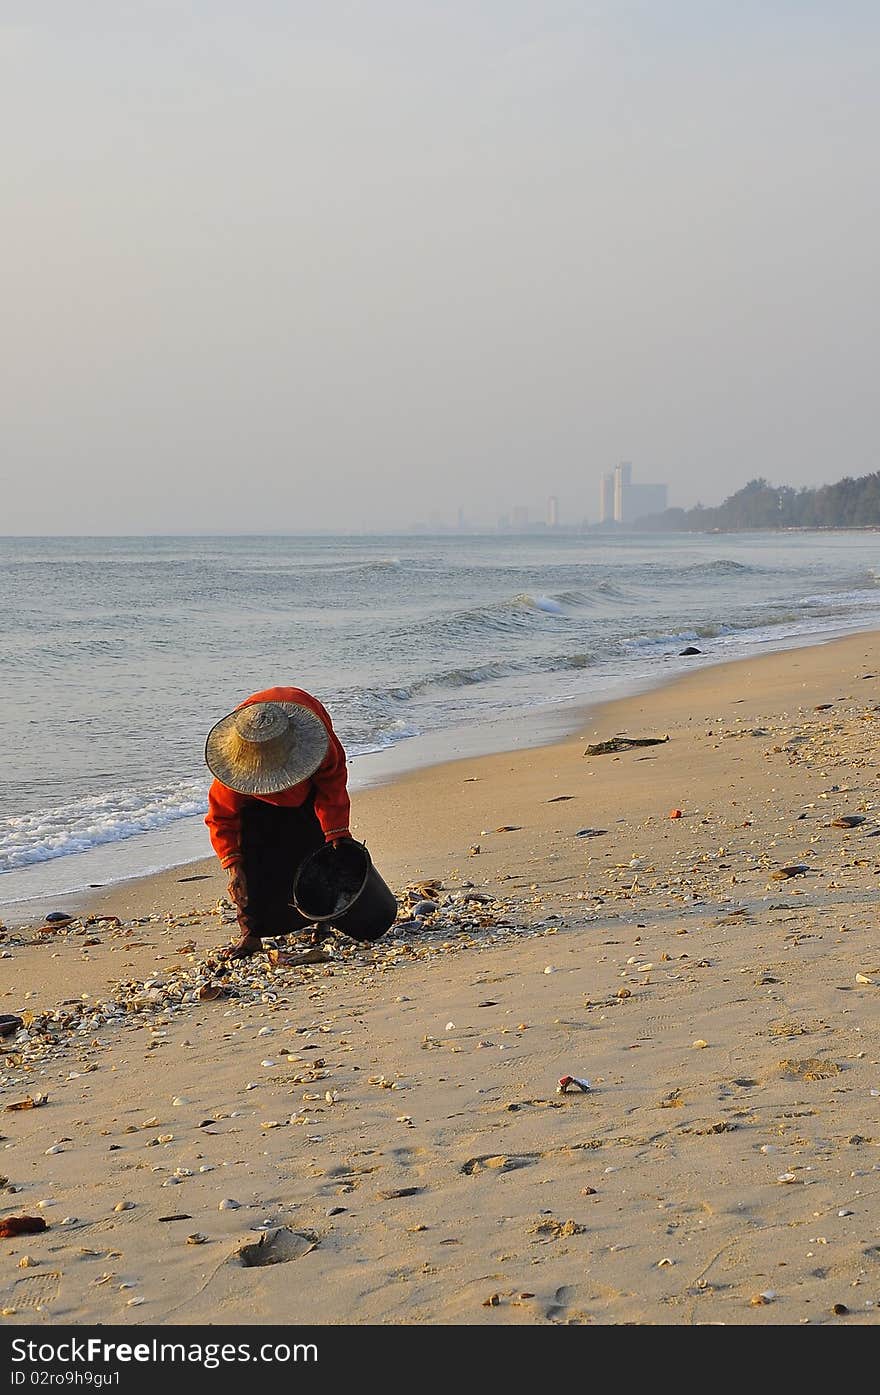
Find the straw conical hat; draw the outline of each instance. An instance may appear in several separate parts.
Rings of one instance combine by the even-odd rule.
[[[307,707],[290,701],[268,702],[251,703],[237,709],[219,721],[211,730],[206,741],[205,760],[212,773],[222,784],[239,793],[254,795],[274,794],[290,788],[311,776],[322,763],[329,745],[328,732],[322,720]]]

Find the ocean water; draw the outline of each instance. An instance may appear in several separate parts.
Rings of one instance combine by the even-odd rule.
[[[275,684],[301,685],[324,701],[352,760],[353,788],[375,752],[399,746],[402,764],[429,734],[437,751],[453,756],[467,736],[472,750],[483,724],[571,703],[587,703],[672,676],[695,661],[677,657],[684,644],[697,644],[709,662],[807,642],[812,638],[880,625],[880,536],[868,532],[713,536],[533,536],[0,539],[0,740],[0,904],[171,865],[211,851],[201,821],[208,779],[202,756],[206,729],[252,691]]]

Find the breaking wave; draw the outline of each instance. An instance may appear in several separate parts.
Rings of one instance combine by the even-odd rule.
[[[72,801],[68,804],[31,813],[0,819],[0,873],[84,851],[107,843],[118,842],[204,812],[206,808],[206,782],[189,781],[164,786],[149,792],[119,791]]]

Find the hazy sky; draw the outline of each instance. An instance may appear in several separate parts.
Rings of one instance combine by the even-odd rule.
[[[0,116],[3,132],[0,232],[0,533],[391,528],[433,516],[484,519],[558,494],[563,522],[596,516],[599,474],[629,458],[637,480],[668,480],[671,503],[714,502],[757,473],[787,483],[816,483],[877,469],[880,8],[874,0],[348,0],[0,0]]]

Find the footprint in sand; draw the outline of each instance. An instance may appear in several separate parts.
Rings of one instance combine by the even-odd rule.
[[[287,1263],[300,1258],[317,1248],[319,1242],[317,1236],[309,1232],[298,1232],[282,1227],[263,1234],[258,1241],[245,1244],[236,1251],[231,1259],[244,1267],[261,1267],[283,1263]]]
[[[47,1271],[42,1274],[20,1278],[13,1284],[10,1302],[10,1307],[39,1311],[56,1301],[59,1296],[62,1273],[58,1271]]]
[[[667,1031],[679,1028],[681,1024],[679,1019],[671,1015],[661,1014],[655,1015],[646,1015],[644,1021],[647,1027],[651,1028],[654,1032]]]
[[[470,1176],[487,1170],[499,1172],[507,1172],[520,1168],[529,1166],[536,1162],[540,1154],[526,1154],[522,1155],[486,1155],[470,1158],[460,1167],[460,1172]]]
[[[550,1321],[558,1321],[565,1318],[569,1307],[576,1294],[576,1289],[572,1286],[563,1285],[557,1288],[554,1293],[553,1298],[545,1313],[546,1319]]]

